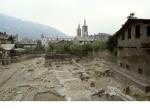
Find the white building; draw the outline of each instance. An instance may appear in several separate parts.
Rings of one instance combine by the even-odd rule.
[[[42,34],[41,39],[42,46],[48,47],[49,42],[49,38],[47,37]]]
[[[74,39],[74,37],[68,36],[61,38],[63,37],[48,37],[42,34],[41,39],[42,46],[48,47],[49,43],[56,43],[60,41],[73,41]]]

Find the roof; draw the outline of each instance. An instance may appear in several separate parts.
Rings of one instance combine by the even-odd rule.
[[[37,41],[32,39],[24,38],[26,39],[21,39],[23,40],[19,41],[19,44],[26,45],[36,45],[37,43]]]
[[[22,48],[21,48],[17,48],[13,50],[20,52],[22,52],[26,50]]]
[[[15,35],[10,35],[4,32],[5,33],[0,32],[0,39],[3,39],[7,40],[12,37],[13,38],[17,38],[19,36]]]
[[[1,44],[0,47],[1,48],[4,50],[11,50],[15,48],[15,44]]]
[[[5,39],[5,40],[9,39],[9,38],[5,36],[1,36],[0,34],[0,39]]]
[[[133,23],[140,22],[146,24],[150,23],[150,19],[129,19],[125,22],[124,26],[123,24],[122,27],[118,30],[120,31],[118,31],[113,35],[117,35],[123,31],[124,31],[125,28],[129,26],[129,25]]]
[[[90,37],[77,37],[75,40],[79,41],[88,42],[94,41],[94,38]]]

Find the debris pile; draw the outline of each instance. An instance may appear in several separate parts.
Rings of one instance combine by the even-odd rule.
[[[96,70],[95,73],[98,77],[112,77],[113,75],[113,70],[111,69],[103,69],[99,70]]]

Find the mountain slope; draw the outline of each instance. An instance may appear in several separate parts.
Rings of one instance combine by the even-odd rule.
[[[2,14],[0,14],[0,32],[8,32],[6,33],[15,35],[17,34],[20,36],[18,37],[24,38],[26,37],[39,38],[41,35],[43,33],[48,36],[61,36],[61,37],[65,36],[65,34],[54,28],[49,26],[44,25],[37,23],[26,21],[21,20],[13,17]]]

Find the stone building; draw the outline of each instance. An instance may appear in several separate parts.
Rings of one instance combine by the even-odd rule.
[[[12,41],[11,40],[9,35],[4,32],[5,33],[0,32],[0,45],[3,44],[11,44]]]
[[[118,41],[117,48],[118,46],[118,65],[128,73],[135,78],[138,78],[135,80],[134,81],[143,86],[142,89],[147,92],[148,91],[150,91],[150,85],[149,87],[150,81],[149,82],[150,76],[150,19],[128,19],[124,25],[121,28],[115,35],[117,37]],[[146,83],[144,83],[144,82],[148,82]],[[139,82],[140,80],[141,82]],[[147,86],[144,86],[145,85]]]
[[[49,42],[49,38],[47,37],[43,34],[41,36],[41,40],[40,38],[42,45],[42,46],[47,47],[48,47]]]
[[[18,36],[16,35],[17,36],[8,35],[5,31],[4,33],[0,32],[0,63],[3,63],[1,64],[6,65],[10,63],[11,61],[11,53],[12,51],[15,47],[15,42],[16,44],[18,40]]]
[[[94,39],[95,41],[106,42],[108,41],[111,35],[104,33],[97,33],[99,34],[89,35],[89,37]]]
[[[81,37],[81,30],[80,25],[79,23],[77,30],[77,37]]]
[[[86,24],[86,20],[84,18],[84,25],[82,27],[82,37],[88,37],[88,26]]]
[[[36,48],[37,44],[37,40],[26,38],[23,39],[18,42],[18,47],[21,48],[32,49]]]
[[[80,24],[78,26],[76,34],[77,32],[77,34],[73,41],[82,45],[90,43],[93,43],[94,42],[94,38],[90,37],[89,38],[88,31],[88,27],[86,23],[86,21],[84,18],[84,23],[82,27],[82,29],[81,31]]]
[[[86,23],[86,20],[84,18],[84,23],[82,27],[82,29],[81,31],[80,24],[79,24],[77,29],[76,32],[77,33],[76,37],[84,37],[82,38],[86,37],[90,37],[88,35],[88,27]],[[82,35],[81,33],[82,30]]]

